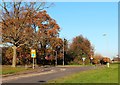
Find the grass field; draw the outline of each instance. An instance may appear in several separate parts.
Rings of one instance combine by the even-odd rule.
[[[78,73],[67,76],[62,78],[50,81],[48,82],[53,83],[118,83],[118,64],[111,64],[109,68],[105,67],[103,68],[94,69],[96,70],[85,71]]]
[[[0,70],[0,75],[3,74],[3,75],[6,74],[12,74],[25,71],[32,70],[32,68],[27,68],[27,69],[24,67],[18,67],[14,68],[9,65],[8,66],[6,65],[1,67],[3,68]]]

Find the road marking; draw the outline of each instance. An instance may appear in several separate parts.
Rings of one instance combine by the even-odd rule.
[[[67,69],[60,69],[61,71],[65,71]]]

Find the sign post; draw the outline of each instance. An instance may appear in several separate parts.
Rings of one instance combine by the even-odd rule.
[[[91,56],[90,60],[91,66],[92,64],[93,56],[92,58]]]
[[[83,62],[83,64],[84,66],[84,62],[86,58],[84,57],[82,58]]]
[[[33,70],[34,68],[34,57],[33,59]]]
[[[32,49],[31,52],[31,56],[33,59],[33,70],[34,68],[34,58],[36,58],[36,50]]]

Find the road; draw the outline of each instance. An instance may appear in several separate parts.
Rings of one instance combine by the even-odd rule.
[[[50,80],[51,80],[65,76],[75,73],[83,71],[85,71],[97,68],[98,67],[92,66],[87,66],[83,67],[49,67],[44,69],[43,72],[37,73],[39,72],[33,73],[32,73],[28,75],[25,77],[25,75],[21,77],[16,77],[18,78],[14,77],[11,77],[7,80],[6,81],[3,77],[3,83],[36,83],[40,84],[41,83],[45,83],[49,81]]]

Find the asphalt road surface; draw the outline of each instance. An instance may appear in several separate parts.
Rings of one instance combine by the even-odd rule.
[[[49,81],[50,80],[51,80],[65,76],[75,73],[83,71],[92,70],[90,69],[94,69],[97,67],[93,66],[86,66],[84,67],[49,67],[44,69],[43,72],[37,73],[39,72],[35,73],[32,73],[30,74],[26,77],[24,77],[14,78],[14,76],[8,79],[9,80],[4,80],[3,83],[45,83]]]

